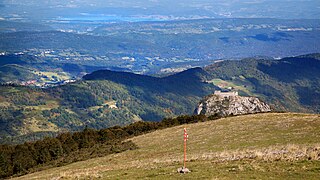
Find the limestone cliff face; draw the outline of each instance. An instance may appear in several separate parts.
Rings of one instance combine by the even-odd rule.
[[[263,112],[267,112],[271,111],[271,108],[265,103],[259,100],[258,98],[254,97],[244,97],[236,95],[234,96],[225,96],[217,94],[213,94],[206,97],[202,100],[201,101],[195,111],[195,114],[203,114],[207,116],[212,116],[210,115],[219,116],[237,115]]]

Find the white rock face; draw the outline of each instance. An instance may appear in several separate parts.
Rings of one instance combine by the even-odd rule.
[[[236,115],[247,114],[263,112],[270,112],[271,110],[270,106],[256,98],[257,97],[244,97],[236,95],[237,96],[227,96],[229,97],[222,96],[215,94],[206,97],[202,100],[201,101],[195,111],[195,114],[199,114],[197,115],[203,114],[207,116],[222,116]]]

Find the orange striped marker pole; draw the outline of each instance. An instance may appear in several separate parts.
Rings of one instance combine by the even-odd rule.
[[[187,130],[188,129],[184,128],[184,166],[182,167],[186,168],[186,158],[187,144],[188,137]]]

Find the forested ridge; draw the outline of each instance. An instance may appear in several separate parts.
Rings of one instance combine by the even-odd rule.
[[[13,85],[1,86],[0,91],[0,95],[3,100],[2,103],[0,121],[3,126],[0,131],[2,143],[18,143],[25,140],[34,140],[45,136],[49,134],[53,136],[62,131],[77,131],[81,130],[86,126],[90,128],[99,129],[110,127],[116,125],[125,125],[133,122],[142,120],[149,121],[158,121],[166,117],[172,117],[185,114],[191,114],[199,101],[204,96],[213,92],[214,86],[208,84],[201,80],[204,70],[197,68],[167,77],[161,78],[140,75],[136,75],[131,73],[107,71],[98,71],[91,74],[94,76],[100,72],[108,76],[97,76],[101,79],[85,79],[90,76],[85,76],[84,80],[61,86],[46,89],[34,88]]]
[[[201,99],[217,90],[227,91],[231,90],[238,91],[240,95],[258,97],[269,104],[276,110],[296,112],[320,113],[320,89],[320,65],[319,54],[310,54],[302,56],[285,58],[277,60],[269,58],[249,58],[238,61],[220,61],[203,68],[194,68],[169,76],[161,78],[124,72],[118,72],[107,70],[99,70],[85,76],[82,80],[64,85],[45,89],[30,87],[19,86],[12,84],[0,86],[0,125],[0,143],[6,143],[15,144],[27,141],[40,139],[48,135],[54,137],[61,132],[70,131],[81,131],[86,127],[96,129],[101,129],[117,125],[124,125],[139,121],[158,121],[166,117],[174,117],[185,114],[192,114]]]

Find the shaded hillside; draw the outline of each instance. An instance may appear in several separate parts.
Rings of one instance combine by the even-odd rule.
[[[12,82],[19,85],[22,81],[26,81],[35,80],[38,82],[42,82],[43,78],[51,78],[49,77],[45,77],[49,74],[67,74],[71,77],[78,77],[78,78],[82,77],[84,73],[90,73],[102,69],[107,68],[103,65],[98,66],[94,65],[87,65],[77,64],[70,62],[66,61],[66,62],[56,60],[54,61],[44,56],[38,54],[34,55],[18,54],[12,54],[8,55],[0,55],[0,83]],[[109,69],[122,69],[118,68],[110,66]],[[43,74],[44,71],[47,74]],[[121,70],[126,70],[125,68]]]
[[[26,68],[20,65],[14,64],[10,64],[8,65],[0,66],[0,82],[18,82],[35,79],[39,77],[33,73],[32,70],[33,69]]]
[[[232,87],[240,91],[240,94],[247,95],[253,95],[258,96],[267,102],[274,105],[274,108],[281,110],[308,112],[320,112],[320,65],[319,54],[309,54],[311,55],[279,59],[281,60],[257,59],[246,59],[239,61],[222,61],[206,67],[205,70],[212,75],[211,79],[214,84],[224,88]]]
[[[42,89],[14,86],[0,86],[0,109],[1,137],[0,142],[14,143],[26,140],[34,140],[47,134],[52,135],[62,131],[72,131],[81,130],[86,126],[97,129],[118,125],[124,125],[132,122],[144,120],[149,121],[158,121],[166,117],[171,117],[183,114],[192,114],[198,103],[203,97],[213,93],[216,89],[227,90],[231,89],[239,91],[240,95],[259,97],[270,105],[274,110],[280,110],[302,112],[320,112],[320,67],[319,54],[301,56],[277,60],[267,59],[246,59],[239,61],[221,61],[204,68],[194,68],[169,76],[160,78],[124,72],[117,72],[106,70],[100,70],[84,76],[82,81],[47,89]],[[64,68],[86,68],[81,66],[65,64]],[[28,72],[34,72],[28,70],[27,72],[21,71],[28,78]],[[14,74],[14,69],[6,75]],[[10,65],[10,67],[22,67],[15,65]],[[9,65],[4,65],[3,68]]]
[[[21,56],[7,55],[1,55],[0,58],[0,66],[11,64],[14,64],[23,65],[27,64],[28,63],[24,60],[24,56],[19,55]],[[34,61],[35,58],[30,57],[30,60],[31,62]]]
[[[183,178],[190,179],[308,179],[318,179],[320,162],[320,145],[318,140],[320,136],[320,119],[318,115],[283,113],[266,113],[260,114],[223,118],[219,120],[178,126],[157,131],[129,139],[138,146],[138,149],[127,151],[121,153],[93,159],[47,170],[23,176],[16,179],[56,179],[61,178],[72,179],[76,178],[91,179],[97,178],[108,179],[179,179]],[[175,171],[183,165],[183,130],[185,126],[189,134],[186,165],[192,172],[183,175]]]
[[[28,136],[24,139],[37,139],[38,135],[43,137],[43,132],[49,133],[53,132],[82,130],[85,126],[97,129],[105,128],[115,125],[122,125],[141,120],[152,121],[158,121],[166,117],[170,117],[185,114],[191,114],[199,101],[204,96],[213,92],[215,86],[202,82],[201,78],[205,73],[202,69],[196,68],[164,78],[158,78],[133,74],[124,72],[114,72],[106,70],[98,71],[84,77],[85,80],[57,87],[46,89],[42,89],[13,86],[2,86],[0,91],[1,105],[1,114],[0,121],[4,128],[1,131],[2,142],[12,143],[16,140],[9,137],[22,136]],[[36,132],[38,134],[31,135],[29,134]]]
[[[206,90],[209,86],[204,83],[204,78],[207,74],[203,69],[199,68],[194,68],[166,77],[160,78],[149,76],[136,74],[125,72],[117,72],[106,70],[102,70],[94,72],[83,77],[84,80],[108,80],[117,83],[125,85],[131,87],[135,87],[146,88],[147,91],[158,93],[171,93],[190,94],[194,94],[201,95],[209,92]]]

